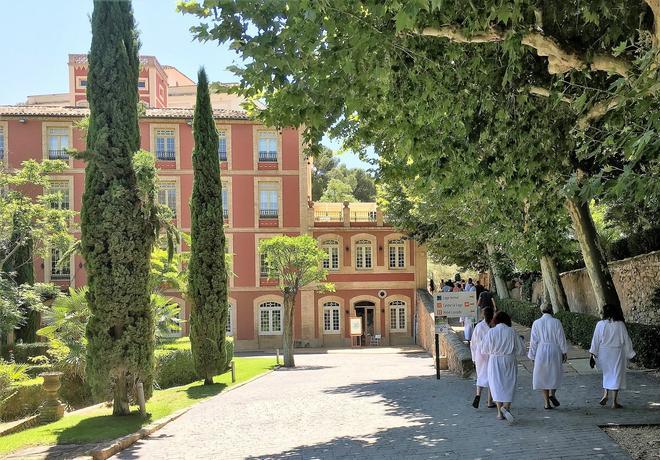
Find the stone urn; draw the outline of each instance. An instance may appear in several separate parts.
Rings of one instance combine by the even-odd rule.
[[[58,391],[61,386],[61,378],[63,374],[62,372],[47,372],[38,375],[44,379],[43,386],[47,394],[46,398],[39,408],[39,413],[38,418],[41,423],[48,423],[56,421],[62,418],[64,414],[64,410],[65,406],[58,399]]]

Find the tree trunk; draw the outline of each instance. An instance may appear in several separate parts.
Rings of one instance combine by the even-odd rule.
[[[548,292],[553,308],[553,312],[562,311],[567,311],[569,310],[566,296],[557,267],[555,260],[550,254],[543,254],[540,259],[542,275],[544,285]]]
[[[130,415],[130,410],[128,394],[128,384],[126,374],[122,373],[118,379],[116,380],[113,392],[114,392],[113,409],[113,415],[117,416]]]
[[[295,293],[289,291],[285,291],[284,296],[284,312],[283,347],[284,367],[295,368],[294,355],[294,319]]]
[[[605,304],[610,304],[621,311],[621,305],[610,272],[599,241],[597,231],[591,215],[588,203],[584,203],[575,198],[570,198],[565,202],[572,221],[574,231],[580,245],[582,254],[595,296],[599,312],[602,313],[602,309]]]
[[[506,284],[506,280],[503,279],[498,268],[496,259],[497,255],[494,247],[491,243],[487,243],[487,251],[488,251],[491,269],[495,283],[497,294],[501,299],[506,299],[511,298]]]

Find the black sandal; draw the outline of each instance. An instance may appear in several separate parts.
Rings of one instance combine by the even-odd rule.
[[[608,397],[606,396],[602,398],[599,402],[599,403],[601,406],[605,406],[606,405],[608,401]]]
[[[549,405],[545,406],[544,404],[544,409],[547,410],[552,410],[555,408],[551,405]]]
[[[472,403],[472,408],[473,406],[476,410],[479,406],[480,400],[480,395],[475,395],[475,396]]]
[[[495,404],[491,404],[487,405],[487,408],[495,408],[498,406]]]
[[[560,403],[554,395],[550,396],[549,397],[550,402],[555,406],[553,407],[559,407],[560,405]]]

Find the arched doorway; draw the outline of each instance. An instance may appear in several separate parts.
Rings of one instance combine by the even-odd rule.
[[[359,301],[354,304],[355,316],[362,318],[362,338],[361,343],[366,344],[370,343],[371,339],[375,334],[375,303],[371,301]]]

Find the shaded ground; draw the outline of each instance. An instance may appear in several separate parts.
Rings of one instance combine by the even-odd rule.
[[[563,406],[553,411],[543,411],[540,396],[531,390],[531,378],[528,372],[521,371],[513,412],[518,421],[514,426],[495,420],[493,409],[472,409],[473,382],[444,373],[439,381],[435,379],[433,361],[424,353],[397,353],[393,350],[368,350],[299,355],[296,360],[300,367],[294,370],[279,370],[236,390],[201,403],[154,435],[118,455],[121,459],[246,458],[458,458],[556,459],[563,458],[629,458],[628,453],[597,426],[611,424],[652,423],[660,421],[660,394],[658,380],[647,373],[632,373],[621,401],[627,408],[617,411],[598,406],[601,375],[568,373],[563,387],[557,394]]]

